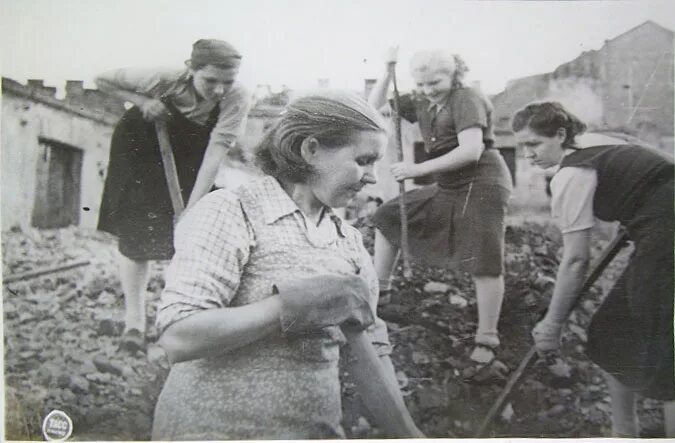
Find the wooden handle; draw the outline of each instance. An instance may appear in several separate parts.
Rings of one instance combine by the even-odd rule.
[[[408,220],[406,206],[404,198],[405,192],[405,180],[399,181],[399,207],[401,226],[401,237],[400,246],[403,263],[403,272],[404,278],[409,279],[412,277],[412,272],[410,262],[408,240]],[[397,150],[398,162],[403,161],[403,155],[400,110],[400,101],[399,92],[397,87],[395,63],[389,63],[388,68],[393,81],[394,96],[392,114],[395,127],[395,137]]]
[[[535,346],[532,346],[517,368],[507,382],[504,389],[488,412],[475,435],[475,437],[482,437],[487,428],[494,418],[502,409],[516,386],[520,384],[526,371],[535,360],[537,354]],[[595,263],[592,269],[584,281],[579,295],[576,299],[570,312],[574,309],[581,299],[581,295],[588,291],[604,270],[623,247],[627,245],[629,238],[627,232],[622,228]]]
[[[156,121],[155,126],[156,132],[159,144],[162,161],[168,188],[174,213],[174,222],[178,219],[185,208],[183,200],[174,157],[170,141],[167,125],[165,121]]]

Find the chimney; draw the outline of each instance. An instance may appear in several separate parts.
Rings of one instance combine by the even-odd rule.
[[[28,79],[27,83],[27,87],[33,91],[37,95],[45,97],[55,97],[56,91],[56,87],[45,87],[43,79]]]
[[[82,100],[84,92],[83,81],[79,80],[67,80],[65,88],[66,94],[66,101],[71,102],[78,102]]]
[[[365,79],[364,86],[364,98],[367,100],[374,86],[377,81],[377,79]]]

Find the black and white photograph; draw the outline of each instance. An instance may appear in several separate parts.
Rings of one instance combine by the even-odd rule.
[[[667,0],[492,1],[433,0],[0,0],[0,223],[1,227],[4,439],[14,441],[132,441],[219,440],[675,438],[674,299],[675,5]]]

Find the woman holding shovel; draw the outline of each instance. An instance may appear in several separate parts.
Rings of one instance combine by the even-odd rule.
[[[404,404],[389,355],[391,350],[384,322],[375,316],[378,292],[377,278],[359,232],[339,218],[331,209],[345,206],[365,184],[375,183],[374,163],[382,157],[387,139],[381,117],[364,100],[350,94],[323,92],[298,98],[288,105],[256,150],[256,160],[266,174],[234,190],[217,190],[204,198],[177,224],[176,252],[166,275],[167,279],[156,321],[162,334],[159,342],[173,364],[156,406],[152,437],[162,440],[325,439],[343,438],[340,383],[338,370],[339,346],[348,341],[351,357],[346,363],[378,428],[391,437],[421,437]]]
[[[557,102],[543,102],[529,105],[515,114],[512,124],[518,142],[532,163],[542,168],[559,167],[551,182],[551,213],[562,231],[564,250],[550,304],[544,319],[535,326],[533,333],[536,349],[542,353],[554,352],[559,349],[562,328],[578,295],[587,271],[590,253],[590,233],[596,219],[620,222],[626,229],[635,249],[626,268],[593,317],[589,329],[587,350],[591,359],[605,371],[612,407],[612,435],[619,437],[639,437],[634,398],[636,394],[663,400],[675,400],[675,379],[673,365],[673,238],[674,167],[672,159],[655,150],[624,142],[617,139],[596,146],[579,146],[576,137],[585,131],[586,125]],[[675,434],[675,409],[670,401],[665,408],[666,434]]]
[[[166,260],[172,258],[174,221],[177,217],[173,200],[180,198],[190,207],[212,188],[218,166],[228,150],[232,148],[243,130],[248,109],[248,94],[235,80],[242,57],[233,46],[223,41],[206,39],[195,42],[185,69],[169,70],[120,69],[101,74],[96,79],[98,89],[135,105],[121,118],[112,136],[110,159],[101,205],[98,228],[118,236],[120,277],[125,297],[125,329],[120,347],[132,350],[144,349],[146,322],[144,293],[148,278],[149,260]],[[165,123],[173,155],[180,189],[171,195],[164,171],[156,127],[158,121]]]
[[[408,222],[410,254],[433,266],[445,266],[470,273],[475,284],[478,309],[478,327],[475,337],[475,347],[469,358],[479,367],[492,362],[500,342],[497,328],[504,291],[503,270],[504,234],[504,217],[512,186],[509,172],[504,161],[495,149],[492,128],[492,105],[481,93],[463,85],[462,80],[467,69],[461,58],[442,50],[417,52],[411,60],[411,72],[418,89],[414,95],[400,96],[399,115],[411,122],[418,122],[424,140],[427,160],[421,163],[403,162],[391,164],[391,172],[398,181],[428,175],[433,176],[436,183],[404,194]],[[381,297],[386,300],[400,244],[399,204],[395,200],[384,204],[376,213],[373,220],[377,229],[375,241],[375,266],[381,286]],[[392,79],[391,68],[374,86],[369,99],[370,103],[379,108],[386,104],[386,92]],[[387,57],[387,67],[396,62],[396,49],[391,49]]]

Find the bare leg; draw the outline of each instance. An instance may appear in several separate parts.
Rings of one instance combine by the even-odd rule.
[[[675,401],[665,401],[663,405],[665,434],[665,437],[670,438],[675,437]]]
[[[147,286],[149,273],[149,262],[132,260],[120,254],[119,257],[119,263],[120,277],[125,299],[125,330],[136,329],[143,333],[145,332],[146,321],[145,292]]]
[[[616,437],[635,438],[639,436],[636,409],[635,394],[629,390],[620,382],[616,378],[605,372],[605,376],[608,386],[611,400],[612,414],[611,420],[612,422],[612,437]]]
[[[393,273],[395,265],[397,261],[399,253],[399,249],[390,242],[386,238],[377,228],[375,231],[374,256],[374,266],[380,285],[380,289],[385,291],[391,289],[391,277]]]
[[[502,275],[496,276],[482,276],[474,275],[473,279],[475,286],[478,310],[478,326],[475,339],[476,343],[485,345],[492,348],[499,346],[498,325],[504,293],[504,280]],[[493,359],[495,354],[481,347],[474,349],[471,359],[481,363],[486,363]]]

